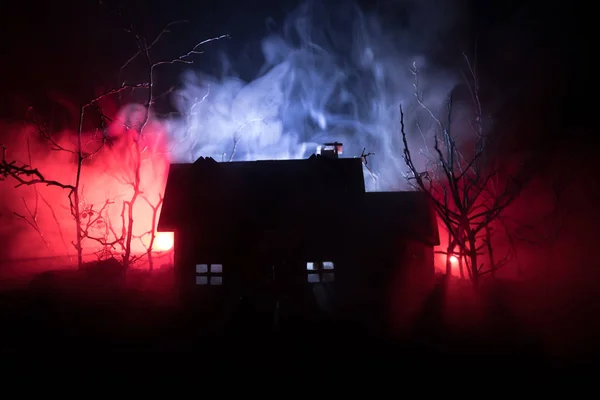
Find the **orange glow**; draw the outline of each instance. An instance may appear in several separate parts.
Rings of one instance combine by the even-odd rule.
[[[157,232],[156,235],[155,240],[153,244],[153,251],[163,252],[168,251],[172,249],[174,245],[174,232]]]

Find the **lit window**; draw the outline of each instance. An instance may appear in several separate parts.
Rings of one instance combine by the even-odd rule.
[[[209,264],[197,264],[196,267],[196,273],[199,274],[206,274],[209,272],[208,265]]]
[[[206,276],[196,276],[196,285],[207,285],[208,283],[208,277]]]
[[[307,272],[307,279],[308,283],[318,283],[333,282],[335,277],[334,276],[334,263],[331,261],[326,261],[322,262],[307,262],[306,266]]]
[[[223,264],[196,264],[196,285],[206,285],[217,286],[222,285],[223,281]]]

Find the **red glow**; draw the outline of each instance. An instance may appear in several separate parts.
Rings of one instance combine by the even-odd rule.
[[[96,152],[99,147],[96,130],[83,131],[84,152],[94,152],[93,156],[85,160],[82,167],[80,185],[80,205],[83,226],[90,238],[101,238],[108,243],[125,234],[129,216],[126,204],[133,198],[136,165],[139,165],[139,194],[134,203],[132,217],[134,222],[132,231],[131,256],[139,256],[135,268],[145,268],[147,257],[143,256],[149,249],[152,237],[149,232],[155,231],[161,207],[160,200],[163,193],[169,164],[168,149],[163,127],[159,121],[151,117],[144,129],[143,138],[136,147],[137,130],[127,128],[120,121],[136,121],[144,111],[143,106],[129,105],[120,110],[111,110],[111,104],[109,100],[102,108],[116,121],[108,126],[104,134],[111,140]],[[42,185],[15,187],[15,182],[10,179],[0,181],[1,198],[0,203],[0,214],[15,215],[12,219],[6,218],[0,225],[0,234],[11,239],[0,256],[14,260],[37,258],[53,260],[53,267],[74,264],[74,250],[75,224],[71,214],[66,190]],[[11,134],[0,138],[0,143],[7,145],[7,158],[37,168],[46,178],[68,184],[74,184],[76,166],[69,151],[52,150],[48,143],[41,138],[35,126],[11,125],[1,124],[2,130]],[[164,253],[173,249],[173,233],[158,233],[152,244],[153,253]],[[61,146],[70,150],[76,148],[76,132],[67,129],[53,133],[53,139]],[[102,247],[96,240],[84,239],[83,244],[84,261],[94,261]],[[124,250],[119,244],[110,248],[111,254],[118,258],[124,254]]]
[[[456,256],[452,255],[450,258],[451,263],[453,264],[457,264],[459,260],[458,259]]]
[[[168,251],[172,249],[174,245],[174,232],[157,232],[155,238],[153,245],[153,250],[160,252]]]

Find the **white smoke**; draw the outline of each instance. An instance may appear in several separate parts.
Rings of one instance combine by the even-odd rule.
[[[335,140],[344,143],[344,157],[360,156],[363,148],[375,154],[369,160],[369,166],[376,179],[368,172],[365,176],[368,191],[404,188],[403,173],[406,169],[402,157],[399,106],[403,105],[408,118],[405,122],[410,129],[415,107],[413,63],[417,65],[422,74],[420,78],[424,101],[435,110],[442,104],[456,82],[447,71],[430,66],[426,51],[413,43],[414,29],[396,27],[387,31],[377,15],[362,12],[356,5],[338,4],[328,8],[317,1],[304,3],[287,18],[281,30],[261,41],[265,64],[256,80],[246,82],[234,77],[216,78],[192,71],[185,74],[182,87],[175,97],[176,107],[184,117],[167,121],[167,129],[174,143],[172,162],[192,162],[201,156],[214,158],[219,161],[305,158],[314,153],[317,145]],[[421,16],[417,28],[430,36],[442,33],[442,28]],[[414,152],[423,146],[421,136],[410,133],[415,142]],[[429,30],[420,25],[430,23]]]

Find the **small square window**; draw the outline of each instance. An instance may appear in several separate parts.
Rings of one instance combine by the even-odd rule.
[[[206,276],[196,276],[196,285],[207,285],[208,283],[208,277]]]
[[[334,273],[323,273],[321,279],[322,282],[333,282],[334,280]]]
[[[219,286],[223,284],[223,264],[196,264],[196,285],[215,285]]]
[[[315,283],[334,282],[334,261],[324,261],[322,262],[307,262],[307,271],[308,275],[307,277],[308,283]]]
[[[204,274],[208,273],[208,264],[197,264],[196,267],[196,273],[199,274]]]

